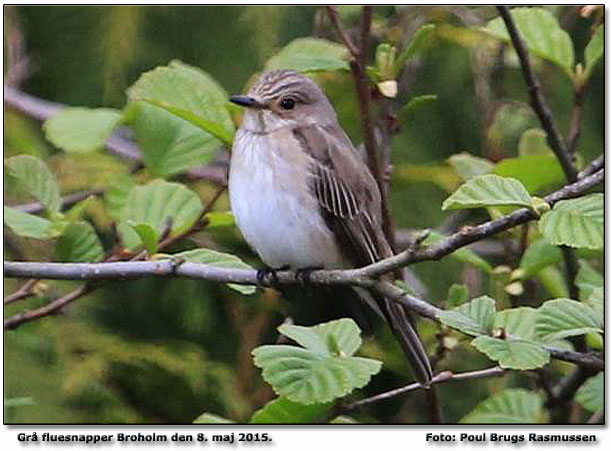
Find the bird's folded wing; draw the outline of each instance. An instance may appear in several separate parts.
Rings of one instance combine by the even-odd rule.
[[[303,149],[312,159],[310,188],[317,199],[323,216],[329,228],[334,232],[341,246],[355,267],[364,266],[391,255],[390,249],[383,235],[381,226],[380,195],[376,182],[349,139],[339,127],[328,127],[312,126],[295,130],[294,134],[301,144]]]
[[[377,183],[345,134],[339,127],[327,127],[313,126],[293,131],[304,151],[312,157],[311,180],[310,188],[317,199],[323,216],[328,226],[334,233],[342,249],[354,266],[358,267],[367,265],[386,257],[392,256],[392,252],[384,236],[381,225],[381,201]],[[397,337],[420,382],[427,384],[431,380],[432,372],[428,357],[415,329],[401,306],[384,298],[374,296],[368,303],[374,300],[374,309],[384,317]]]

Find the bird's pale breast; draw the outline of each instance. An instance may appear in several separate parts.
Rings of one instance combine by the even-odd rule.
[[[302,150],[288,128],[265,134],[256,134],[241,129],[237,132],[232,154],[229,178],[229,192],[231,205],[237,224],[245,238],[268,266],[275,268],[286,266],[293,268],[319,267],[338,268],[346,266],[333,235],[322,219],[317,201],[308,188],[309,157]]]

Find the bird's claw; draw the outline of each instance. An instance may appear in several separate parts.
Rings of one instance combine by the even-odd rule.
[[[280,283],[276,272],[288,269],[288,266],[278,268],[265,267],[257,270],[256,278],[259,286],[276,286]]]
[[[276,285],[278,282],[278,278],[275,270],[266,266],[265,268],[261,268],[257,270],[256,278],[259,286],[265,286]]]
[[[322,267],[309,267],[305,268],[297,269],[295,273],[295,278],[301,285],[303,287],[310,283],[310,280],[312,272],[318,270],[322,269]]]

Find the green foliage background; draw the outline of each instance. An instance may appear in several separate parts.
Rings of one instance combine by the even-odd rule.
[[[276,328],[289,313],[300,324],[308,325],[349,314],[347,305],[330,305],[335,296],[292,291],[281,297],[269,291],[246,297],[217,284],[188,280],[150,280],[112,283],[77,302],[60,315],[27,324],[5,335],[5,398],[24,401],[5,404],[5,422],[192,422],[203,411],[242,421],[275,396],[252,363],[251,349],[262,344],[276,342]],[[20,6],[11,11],[24,36],[31,73],[20,89],[35,96],[76,106],[124,108],[127,90],[142,73],[175,59],[205,70],[230,93],[242,93],[254,73],[261,71],[269,58],[295,38],[315,35],[335,39],[319,8],[300,6],[87,6]],[[392,211],[399,229],[446,228],[446,232],[487,218],[483,209],[460,214],[457,225],[448,223],[449,213],[440,209],[445,198],[458,187],[460,180],[445,160],[463,151],[496,161],[517,156],[520,138],[526,130],[540,126],[527,105],[527,94],[520,70],[506,54],[506,65],[495,64],[485,85],[490,91],[490,103],[483,106],[473,45],[459,44],[460,37],[449,29],[446,39],[437,38],[405,71],[400,81],[404,89],[395,103],[398,107],[417,95],[435,94],[438,99],[412,113],[393,141]],[[47,142],[38,122],[6,108],[4,145],[6,158],[22,154],[35,155],[47,163],[60,182],[62,194],[108,185],[118,173],[127,173],[127,164],[103,152],[82,155],[63,153]],[[442,306],[452,284],[467,284],[470,298],[489,293],[503,306],[540,305],[541,301],[559,296],[543,280],[526,281],[524,293],[513,297],[503,290],[509,281],[502,270],[491,275],[457,260],[448,258],[413,267],[428,290],[427,299]],[[482,26],[497,13],[491,7],[376,7],[374,25],[376,41],[397,39],[424,22],[457,27],[474,20]],[[438,390],[447,422],[458,422],[481,401],[505,388],[537,389],[536,379],[528,374],[513,373],[501,379],[444,384]],[[404,384],[408,375],[398,347],[387,330],[372,325],[365,339],[361,354],[384,361],[384,368],[360,394],[373,394]],[[604,77],[602,63],[594,70],[586,96],[579,153],[582,165],[599,155],[604,147]],[[428,422],[426,398],[419,392],[353,413],[360,422]],[[322,75],[320,79],[355,144],[361,140],[355,95],[349,72]],[[568,131],[574,92],[565,74],[550,64],[537,62],[543,88],[561,130]],[[173,252],[200,245],[234,253],[255,267],[260,264],[233,227],[200,232]],[[592,19],[581,18],[573,7],[547,7],[571,36],[579,60],[588,41]],[[12,236],[5,228],[5,258],[49,261],[52,250],[44,242]],[[488,359],[469,346],[456,346],[439,364],[457,372],[489,366]],[[52,282],[38,296],[5,308],[5,317],[41,305],[78,285],[70,282]],[[93,222],[106,250],[113,244],[112,221],[97,199],[87,207],[86,218]],[[421,320],[420,331],[429,350],[434,350],[439,326]],[[491,265],[518,268],[519,260],[512,253],[502,253],[488,259]],[[215,190],[209,182],[187,182],[206,202]],[[7,180],[4,204],[15,205],[29,199],[14,191]],[[341,7],[343,19],[349,25],[357,23],[359,8]],[[572,367],[555,361],[548,376],[556,381]],[[602,273],[601,253],[585,255],[596,269]],[[228,199],[223,195],[216,210],[228,210]],[[6,294],[18,285],[5,278]],[[142,182],[150,176],[144,171],[135,177]]]

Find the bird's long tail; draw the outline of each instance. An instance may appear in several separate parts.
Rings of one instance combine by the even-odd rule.
[[[410,317],[409,313],[405,311],[404,307],[397,303],[381,296],[376,295],[362,288],[355,287],[351,290],[357,293],[358,297],[388,323],[394,335],[399,342],[402,349],[412,368],[416,378],[422,384],[428,385],[433,375],[432,370],[428,356],[416,330],[413,321]]]
[[[433,373],[428,356],[415,327],[402,305],[385,298],[378,301],[385,318],[399,342],[413,370],[417,380],[424,385],[428,385],[433,377]]]

